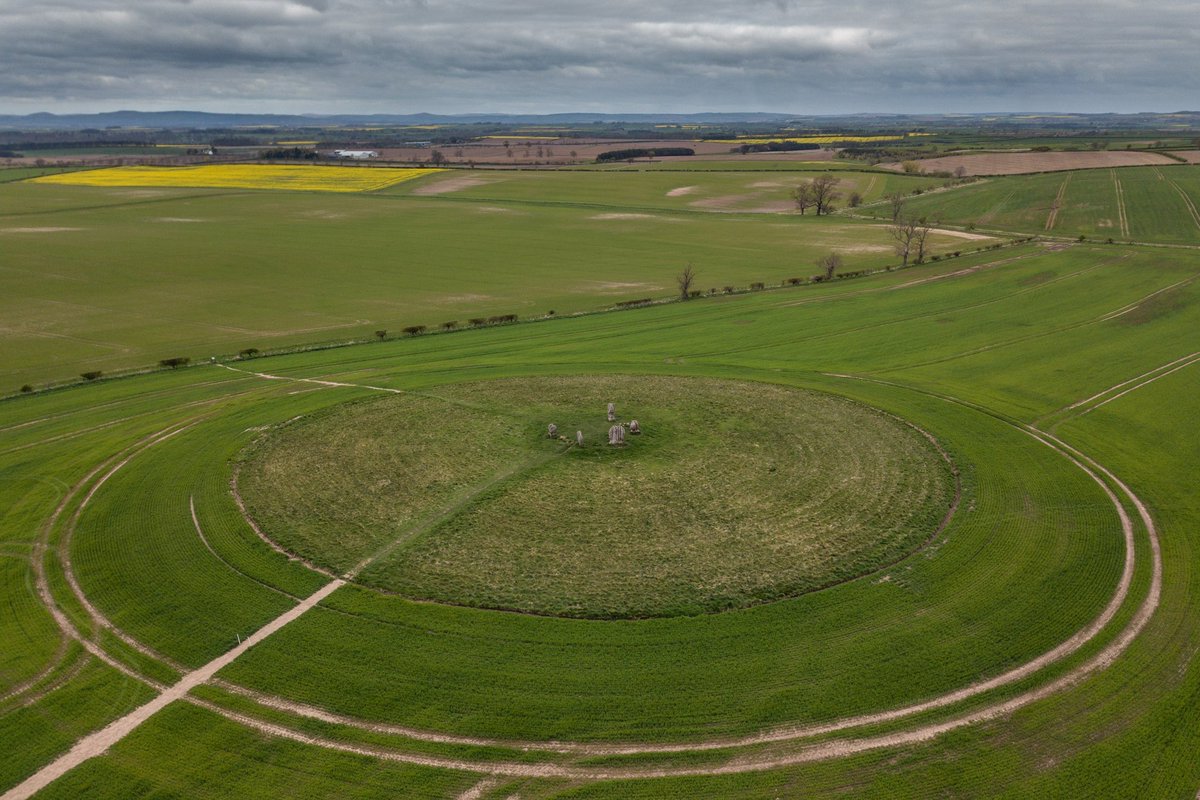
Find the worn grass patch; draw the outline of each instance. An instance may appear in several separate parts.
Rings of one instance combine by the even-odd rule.
[[[291,429],[262,446],[244,471],[244,492],[267,532],[311,558],[343,569],[376,551],[378,556],[361,575],[363,583],[418,599],[561,616],[607,618],[665,616],[721,611],[791,596],[852,578],[899,559],[929,538],[945,515],[954,491],[949,465],[920,433],[896,419],[830,395],[761,384],[679,378],[598,376],[509,380],[449,387],[430,397],[403,397],[352,406]],[[619,449],[607,445],[605,407],[616,400],[620,419],[638,418],[644,432]],[[568,437],[570,444],[545,437],[551,421]],[[584,432],[584,446],[573,444],[576,430]]]

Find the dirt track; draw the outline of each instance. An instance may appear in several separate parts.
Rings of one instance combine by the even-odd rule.
[[[12,800],[29,797],[83,762],[103,753],[167,705],[186,696],[194,688],[209,681],[216,673],[252,647],[303,614],[345,583],[336,578],[298,604],[250,635],[237,646],[190,673],[149,702],[111,723],[104,728],[80,739],[71,749],[3,796],[3,800]]]

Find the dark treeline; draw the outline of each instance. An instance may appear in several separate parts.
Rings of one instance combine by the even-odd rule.
[[[682,147],[667,147],[665,148],[638,148],[607,151],[599,154],[596,158],[597,162],[618,161],[639,158],[674,156],[695,156],[695,149]]]
[[[259,158],[266,160],[317,160],[321,158],[320,154],[314,150],[297,147],[290,148],[281,148],[266,150],[259,153]]]
[[[762,152],[782,152],[791,151],[814,150],[820,149],[821,145],[814,143],[808,143],[781,141],[773,142],[746,144],[741,145],[735,149],[742,154]]]

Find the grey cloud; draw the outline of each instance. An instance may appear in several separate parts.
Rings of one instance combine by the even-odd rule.
[[[742,4],[697,0],[586,2],[522,0],[500,4],[466,0],[58,0],[22,5],[0,2],[0,110],[95,110],[116,105],[153,108],[190,106],[220,110],[238,102],[279,111],[667,110],[755,108],[798,112],[888,110],[940,111],[1048,107],[1135,110],[1151,99],[1167,108],[1196,105],[1199,33],[1187,23],[1193,4],[1176,0],[1134,7],[1122,2],[975,3],[917,0],[902,5],[861,0],[756,0]]]

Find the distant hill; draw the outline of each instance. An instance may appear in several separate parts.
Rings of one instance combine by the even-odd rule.
[[[26,115],[0,115],[0,128],[24,130],[74,130],[114,128],[189,129],[225,129],[247,127],[279,127],[284,128],[358,126],[491,123],[503,125],[524,124],[573,124],[633,122],[640,123],[715,124],[743,122],[784,122],[792,115],[773,113],[747,112],[677,114],[622,114],[577,112],[541,115],[491,114],[438,115],[429,113],[357,115],[292,115],[217,113],[190,111],[145,112],[125,110],[92,114],[74,114],[60,115],[42,112]]]
[[[1046,112],[1014,112],[963,114],[881,114],[805,115],[765,112],[637,113],[572,112],[549,114],[352,114],[348,115],[216,113],[184,110],[151,112],[126,110],[91,114],[55,114],[43,112],[26,115],[0,115],[0,129],[28,131],[74,131],[124,129],[225,130],[244,128],[279,128],[284,129],[424,125],[510,125],[667,124],[721,126],[742,125],[789,125],[818,130],[909,130],[929,128],[944,130],[952,129],[1096,131],[1131,130],[1173,131],[1180,134],[1200,130],[1200,111],[1171,112],[1070,114]]]

